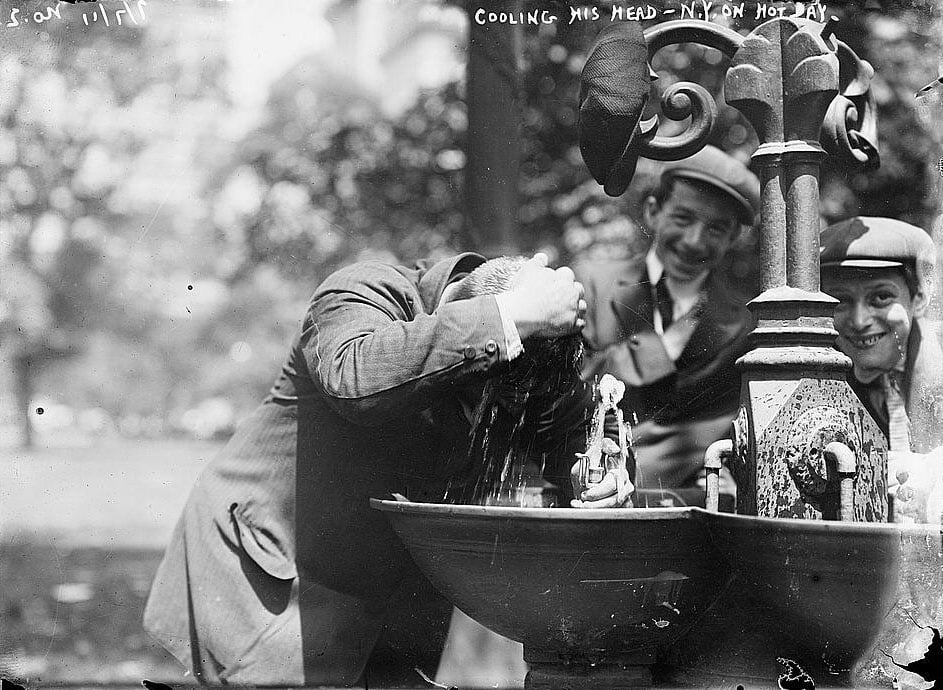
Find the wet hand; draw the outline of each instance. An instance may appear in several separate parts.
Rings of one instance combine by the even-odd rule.
[[[512,281],[511,290],[502,296],[504,308],[517,327],[521,338],[538,337],[550,338],[563,336],[580,331],[585,324],[586,303],[582,284],[576,281],[572,270],[566,266],[554,270],[547,267],[548,260],[546,254],[538,253],[523,265]]]
[[[579,461],[571,468],[571,482],[576,498],[571,501],[571,507],[592,509],[601,508],[622,508],[631,507],[631,495],[634,491],[634,486],[630,479],[626,468],[618,468],[610,469],[599,483],[588,486],[582,485],[580,477],[580,465]]]

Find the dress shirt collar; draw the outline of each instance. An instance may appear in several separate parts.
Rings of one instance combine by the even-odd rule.
[[[683,283],[675,280],[670,277],[666,277],[666,286],[673,302],[673,318],[677,320],[696,306],[700,298],[701,291],[708,276],[708,272],[706,271],[693,280]],[[653,286],[657,284],[664,272],[663,264],[656,254],[653,246],[646,255],[646,266],[650,282]]]

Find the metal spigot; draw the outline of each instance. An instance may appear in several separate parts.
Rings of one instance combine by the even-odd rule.
[[[842,521],[854,521],[854,480],[857,473],[857,459],[855,453],[844,442],[832,441],[825,446],[824,453],[826,457],[834,467],[838,476],[839,494],[838,519]]]
[[[705,452],[704,464],[706,472],[705,481],[706,489],[705,506],[708,511],[719,512],[719,474],[724,462],[732,456],[733,448],[733,443],[731,439],[721,439],[712,443]]]

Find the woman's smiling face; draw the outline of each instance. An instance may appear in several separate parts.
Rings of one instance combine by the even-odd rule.
[[[902,272],[896,268],[873,270],[842,268],[823,272],[822,290],[840,301],[834,311],[834,325],[839,334],[837,346],[853,360],[856,377],[863,382],[868,382],[881,374],[894,369],[905,355],[914,317],[921,312],[924,300],[920,292],[912,296]]]

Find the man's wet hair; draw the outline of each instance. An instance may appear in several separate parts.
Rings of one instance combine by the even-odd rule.
[[[580,377],[583,338],[577,333],[555,338],[529,338],[524,343],[524,351],[501,370],[499,375],[489,377],[474,415],[468,457],[469,467],[458,474],[466,477],[466,483],[455,481],[448,500],[461,503],[487,503],[512,494],[528,461],[536,460],[541,451],[536,447],[537,429],[548,420],[547,413],[561,405],[565,397],[579,395],[580,386],[585,386]],[[465,276],[447,301],[453,301],[503,293],[510,290],[514,277],[529,259],[520,255],[490,259]]]

